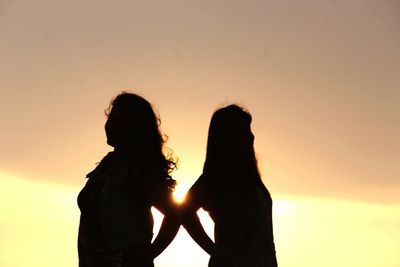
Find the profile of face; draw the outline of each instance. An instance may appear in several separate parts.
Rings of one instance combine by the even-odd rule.
[[[116,106],[114,106],[108,115],[107,120],[105,124],[105,129],[107,141],[107,144],[115,148],[121,148],[128,145],[130,140],[131,140],[130,135],[131,130],[128,125],[129,125],[129,119],[126,113],[123,109]]]
[[[239,120],[234,123],[231,127],[231,131],[230,131],[228,136],[227,137],[227,141],[230,147],[235,150],[242,154],[245,154],[252,153],[253,149],[254,140],[254,136],[251,130],[250,124],[247,121],[243,120]]]

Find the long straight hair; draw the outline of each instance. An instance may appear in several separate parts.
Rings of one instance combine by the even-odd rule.
[[[256,157],[253,144],[253,136],[250,130],[250,126],[252,119],[251,114],[237,104],[231,104],[215,111],[212,116],[209,128],[208,135],[206,158],[203,168],[203,178],[207,187],[212,191],[218,192],[218,193],[235,185],[242,184],[245,186],[251,184],[261,186],[262,190],[269,194],[263,183],[258,169]],[[248,136],[243,135],[243,139],[250,138],[251,145],[249,150],[245,153],[236,147],[229,138],[236,134],[237,128],[234,127],[239,123],[249,126],[249,131]],[[249,142],[249,140],[240,140],[239,138],[238,142]]]

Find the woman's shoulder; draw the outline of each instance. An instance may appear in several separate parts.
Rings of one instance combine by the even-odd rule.
[[[144,180],[141,178],[142,174],[141,168],[132,160],[128,158],[116,156],[113,152],[109,152],[100,162],[93,170],[86,175],[90,182],[94,183],[99,182],[103,182],[117,187],[134,184],[138,184],[140,180]]]
[[[108,171],[110,168],[112,164],[114,157],[113,152],[109,152],[99,161],[101,162],[96,163],[96,167],[88,173],[86,174],[86,178],[94,180],[98,176]]]

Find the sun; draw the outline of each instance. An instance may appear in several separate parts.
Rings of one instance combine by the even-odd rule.
[[[182,183],[178,183],[180,184],[177,184],[173,193],[174,200],[179,204],[183,203],[185,200],[186,194],[190,187],[188,184]]]

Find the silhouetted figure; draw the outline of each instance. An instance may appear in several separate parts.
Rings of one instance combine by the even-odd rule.
[[[250,126],[252,118],[250,114],[237,105],[230,105],[216,111],[212,117],[209,129],[206,158],[202,174],[189,191],[186,198],[186,203],[183,208],[183,225],[194,240],[210,255],[209,267],[277,267],[273,237],[272,216],[272,200],[268,191],[261,180],[257,165],[253,144],[254,138]],[[215,238],[215,243],[208,237],[203,228],[196,213],[200,207],[208,211],[215,224],[214,234]]]
[[[115,149],[106,155],[94,170],[87,175],[88,180],[78,197],[78,204],[81,211],[78,240],[79,267],[144,267],[153,266],[153,259],[161,253],[174,238],[179,228],[179,223],[176,219],[175,207],[172,197],[172,191],[176,183],[169,173],[176,167],[174,161],[165,157],[162,151],[164,142],[158,127],[160,122],[154,112],[150,103],[138,95],[123,92],[112,101],[106,114],[108,118],[105,127],[107,143]],[[165,215],[160,231],[153,243],[151,243],[153,232],[153,219],[151,211],[152,205]]]

